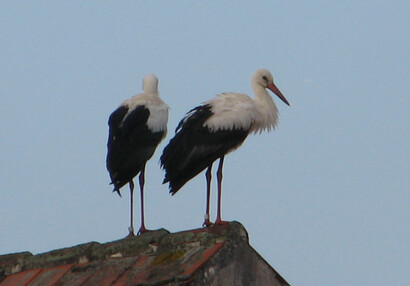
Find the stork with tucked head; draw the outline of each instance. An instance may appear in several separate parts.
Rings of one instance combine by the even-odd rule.
[[[146,162],[150,159],[161,140],[165,137],[167,130],[168,113],[169,107],[159,98],[158,87],[158,78],[152,74],[147,74],[143,80],[143,93],[136,95],[131,98],[124,101],[110,116],[108,121],[109,129],[109,134],[107,146],[108,152],[107,151],[106,165],[110,175],[111,181],[114,186],[114,192],[117,192],[121,197],[120,189],[128,183],[130,188],[131,220],[129,230],[129,236],[134,236],[133,219],[133,193],[134,187],[133,178],[139,173],[139,179],[141,202],[141,224],[138,234],[145,232],[144,211],[143,197],[145,178],[145,170]]]
[[[211,173],[213,162],[219,159],[219,164],[217,172],[218,197],[217,216],[215,224],[221,224],[225,223],[221,218],[222,169],[225,155],[239,147],[250,133],[256,133],[265,130],[269,131],[275,128],[278,120],[278,110],[267,89],[276,94],[285,104],[290,105],[287,100],[275,85],[271,73],[265,69],[258,69],[254,74],[251,80],[251,85],[255,96],[254,100],[245,94],[235,93],[223,93],[188,112],[186,116],[181,120],[176,129],[176,133],[174,137],[165,148],[161,157],[161,164],[166,173],[163,183],[169,183],[169,192],[173,195],[191,179],[205,169],[207,169],[206,173],[207,191],[205,219],[204,226],[211,226],[209,212]]]

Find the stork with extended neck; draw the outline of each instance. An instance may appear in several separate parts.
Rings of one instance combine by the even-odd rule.
[[[152,156],[157,146],[165,136],[167,131],[168,112],[169,108],[159,97],[158,90],[158,78],[152,74],[147,74],[143,80],[143,93],[136,95],[125,101],[110,115],[108,123],[109,127],[109,134],[107,146],[108,152],[107,151],[106,165],[110,175],[111,181],[114,186],[114,192],[117,192],[121,197],[120,189],[129,182],[130,190],[130,219],[129,236],[134,236],[133,219],[133,193],[134,187],[133,178],[139,173],[139,179],[141,203],[141,224],[138,234],[142,233],[146,231],[144,219],[144,203],[143,199],[145,178],[145,169],[146,163]]]
[[[218,198],[216,225],[225,223],[221,218],[222,169],[225,155],[239,147],[250,133],[256,133],[265,130],[269,131],[276,126],[278,119],[278,110],[267,89],[276,94],[285,104],[290,105],[287,100],[275,85],[271,73],[264,69],[258,69],[254,74],[251,80],[251,85],[255,96],[254,100],[245,94],[235,93],[223,93],[188,112],[186,116],[181,120],[176,129],[176,133],[174,137],[165,148],[161,157],[161,164],[166,172],[163,183],[169,183],[170,194],[174,195],[182,186],[206,168],[207,170],[205,174],[207,186],[206,208],[204,226],[211,226],[209,212],[211,173],[213,162],[219,159],[219,164],[217,172],[217,180]]]

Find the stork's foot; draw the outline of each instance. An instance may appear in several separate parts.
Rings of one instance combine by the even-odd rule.
[[[219,218],[218,217],[214,224],[215,225],[220,225],[229,224],[229,222],[228,221],[224,221]]]
[[[210,227],[213,225],[212,221],[211,223],[209,219],[205,219],[204,224],[203,222],[203,227]]]
[[[129,227],[128,230],[129,230],[129,234],[125,237],[134,237],[135,236],[134,232],[134,228],[133,227]]]
[[[137,235],[140,235],[144,233],[151,232],[151,230],[146,229],[145,226],[141,226],[137,233]]]

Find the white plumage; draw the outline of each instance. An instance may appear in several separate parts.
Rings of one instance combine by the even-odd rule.
[[[204,122],[204,125],[212,132],[220,130],[231,130],[235,128],[250,129],[254,122],[258,120],[259,114],[253,101],[250,97],[244,94],[232,93],[224,93],[204,103],[204,105],[210,105],[213,115]]]

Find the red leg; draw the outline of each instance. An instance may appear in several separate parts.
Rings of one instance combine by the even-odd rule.
[[[134,236],[133,219],[133,198],[134,184],[132,180],[129,182],[130,192],[130,223],[129,232],[128,236]]]
[[[221,216],[221,201],[222,183],[222,179],[223,177],[222,172],[224,157],[223,155],[220,159],[220,160],[217,172],[218,193],[217,215],[217,217],[215,223],[216,224],[224,224],[229,223],[226,221],[222,221]]]
[[[144,209],[144,194],[145,174],[145,163],[140,173],[139,179],[140,189],[141,210],[141,224],[138,234],[141,234],[147,231],[146,227],[145,229]]]
[[[210,221],[210,216],[209,212],[210,208],[210,199],[211,177],[212,177],[211,173],[212,167],[212,163],[207,169],[206,174],[205,172],[207,184],[207,189],[206,208],[205,219],[203,225],[203,226],[208,227],[212,225],[212,224]]]

